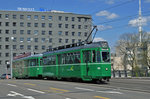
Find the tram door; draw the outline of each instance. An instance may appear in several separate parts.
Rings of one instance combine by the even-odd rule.
[[[60,69],[61,61],[61,55],[58,55],[58,70],[57,68],[58,78],[60,75],[60,71],[61,67]]]
[[[86,76],[88,76],[89,68],[89,64],[87,63],[91,63],[91,51],[89,50],[85,50],[87,51],[83,51],[83,63],[86,63],[86,67],[85,65],[86,71]]]

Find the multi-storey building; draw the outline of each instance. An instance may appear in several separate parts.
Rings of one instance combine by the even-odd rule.
[[[69,13],[55,12],[42,12],[12,11],[0,11],[0,74],[6,73],[7,67],[8,66],[9,67],[11,56],[11,51],[13,57],[21,53],[28,52],[41,53],[45,51],[47,50],[45,49],[56,47],[62,45],[70,44],[78,42],[83,41],[87,38],[91,30],[91,16],[89,15],[85,15]],[[10,72],[10,68],[8,68],[8,72]]]

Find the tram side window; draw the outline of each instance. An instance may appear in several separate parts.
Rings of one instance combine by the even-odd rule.
[[[30,62],[30,66],[36,66],[37,64],[37,59],[31,59]]]
[[[46,65],[55,65],[56,63],[56,56],[54,55],[49,56],[43,57],[43,64]]]
[[[94,49],[92,52],[92,62],[96,62],[96,51]]]
[[[62,55],[62,64],[69,64],[80,63],[80,52],[74,52],[72,53],[66,53]]]
[[[86,63],[91,62],[91,51],[83,51],[83,62]]]
[[[101,60],[100,51],[97,51],[97,62],[101,62]]]
[[[110,57],[109,52],[102,52],[102,56],[103,62],[110,62]]]

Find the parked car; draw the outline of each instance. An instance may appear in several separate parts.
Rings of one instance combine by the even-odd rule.
[[[0,78],[2,79],[6,79],[6,77],[8,75],[8,79],[12,78],[11,77],[11,76],[12,75],[8,74],[6,75],[6,74],[2,74]]]

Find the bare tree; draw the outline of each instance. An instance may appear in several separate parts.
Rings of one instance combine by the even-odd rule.
[[[124,66],[124,70],[128,69],[127,68],[126,66],[128,65],[131,66],[132,70],[132,74],[133,74],[133,70],[134,68],[139,66],[139,64],[143,67],[139,67],[141,68],[150,67],[150,49],[149,45],[150,39],[150,34],[149,34],[145,32],[143,32],[142,35],[142,40],[143,41],[139,42],[139,34],[132,33],[132,34],[130,33],[121,35],[120,40],[118,40],[116,48],[117,53],[118,53],[122,56],[123,60],[122,65]]]
[[[137,41],[138,43],[138,38],[136,34],[128,34],[130,33],[121,35],[120,39],[117,43],[116,50],[117,48],[118,53],[122,56],[123,60],[122,65],[123,65],[125,70],[128,68],[126,66],[129,64],[130,65],[132,69],[137,65],[136,56],[136,49],[138,45]]]

